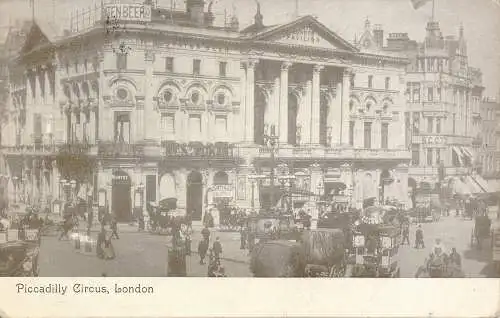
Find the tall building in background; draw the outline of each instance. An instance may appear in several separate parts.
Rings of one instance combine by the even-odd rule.
[[[428,21],[426,28],[426,37],[422,43],[410,39],[407,33],[390,33],[384,46],[383,29],[379,26],[365,32],[357,42],[360,47],[379,47],[386,51],[402,53],[411,61],[407,66],[405,79],[406,85],[405,95],[407,108],[405,115],[407,144],[412,156],[409,172],[409,186],[414,190],[414,194],[422,193],[439,194],[442,187],[452,186],[452,180],[459,179],[476,192],[485,192],[487,187],[483,179],[476,173],[480,167],[479,154],[481,147],[481,122],[480,107],[483,89],[481,71],[469,66],[464,29],[461,25],[458,31],[458,36],[443,36],[437,21]]]
[[[298,204],[324,197],[342,197],[356,207],[392,199],[407,203],[407,175],[410,156],[404,141],[404,75],[407,59],[399,54],[361,50],[342,38],[311,16],[304,16],[282,25],[266,26],[259,7],[252,25],[240,31],[236,17],[228,17],[224,26],[216,27],[211,5],[205,6],[202,0],[188,0],[182,10],[153,8],[151,2],[128,4],[113,3],[79,12],[62,35],[49,23],[38,21],[31,26],[20,51],[9,66],[13,118],[4,130],[3,152],[9,177],[9,193],[11,200],[29,203],[40,202],[54,209],[60,201],[74,200],[93,202],[114,212],[121,221],[131,220],[133,211],[145,211],[146,203],[176,197],[179,208],[194,211],[193,218],[198,219],[213,205],[234,203],[247,208],[273,205],[285,193],[299,193],[294,202]]]

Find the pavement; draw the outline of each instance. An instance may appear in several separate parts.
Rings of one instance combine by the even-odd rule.
[[[59,241],[56,236],[43,236],[39,261],[40,267],[40,276],[64,276],[68,277],[79,276],[96,277],[104,275],[118,277],[165,277],[167,272],[167,252],[171,242],[171,236],[153,234],[146,232],[138,232],[137,227],[126,224],[119,224],[120,239],[113,241],[117,257],[112,260],[101,260],[95,256],[95,251],[88,253],[75,249],[72,241]],[[401,246],[399,250],[399,258],[401,273],[401,277],[413,277],[419,267],[430,253],[436,239],[440,238],[446,249],[450,250],[454,246],[462,256],[462,267],[467,277],[493,277],[490,261],[492,253],[488,240],[480,251],[470,246],[471,236],[474,226],[474,221],[451,216],[443,217],[437,222],[421,224],[424,233],[425,249],[417,249],[407,245]],[[211,242],[218,236],[223,246],[223,255],[222,262],[229,277],[250,277],[248,250],[240,250],[240,236],[238,232],[230,232],[211,230]],[[188,276],[199,277],[207,277],[207,265],[200,265],[197,250],[198,243],[201,239],[201,225],[194,224],[192,238],[192,255],[187,257],[187,268]],[[410,232],[410,242],[414,244],[416,225],[412,225]],[[98,228],[94,228],[92,232],[93,240],[97,237]],[[497,216],[494,210],[491,216]]]

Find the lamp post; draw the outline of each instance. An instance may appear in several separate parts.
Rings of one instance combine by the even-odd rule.
[[[265,177],[267,176],[263,175],[252,174],[248,176],[248,177],[252,184],[251,195],[251,206],[253,212],[255,209],[255,185],[258,181],[267,178]]]
[[[14,203],[17,203],[17,195],[18,195],[17,191],[19,178],[16,176],[15,175],[12,179],[14,188]]]
[[[275,159],[275,152],[278,148],[278,142],[279,138],[280,137],[275,134],[275,126],[273,125],[272,124],[270,134],[264,134],[263,133],[264,141],[270,149],[271,151],[271,166],[270,179],[271,193],[270,197],[271,205],[274,204],[275,179],[274,169],[276,164]]]
[[[149,223],[146,216],[144,216],[144,212],[143,208],[144,204],[144,185],[142,182],[137,186],[136,190],[135,201],[134,199],[135,205],[136,215],[138,216],[139,220],[139,228],[140,230],[144,230],[144,223],[148,224]]]

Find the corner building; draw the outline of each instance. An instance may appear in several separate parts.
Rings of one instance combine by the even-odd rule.
[[[108,4],[106,10],[92,8],[83,19],[77,19],[63,35],[55,35],[41,23],[34,23],[16,60],[11,66],[12,119],[4,134],[10,136],[3,146],[10,178],[9,191],[12,200],[22,201],[37,200],[50,204],[69,195],[85,197],[100,205],[105,205],[123,221],[131,220],[134,208],[145,210],[146,203],[173,197],[178,198],[178,208],[195,211],[195,219],[201,219],[204,212],[214,204],[224,202],[247,208],[270,204],[269,178],[256,182],[252,176],[269,175],[273,168],[277,187],[286,187],[280,176],[297,176],[289,187],[319,196],[350,189],[349,203],[360,208],[366,199],[394,198],[404,203],[408,201],[407,174],[410,155],[405,147],[404,132],[404,71],[407,60],[392,54],[365,52],[340,37],[311,16],[304,16],[282,25],[266,26],[259,7],[253,25],[240,30],[235,16],[223,27],[216,27],[210,6],[206,10],[202,0],[188,0],[184,11],[168,11],[145,4]],[[273,136],[278,146],[270,146],[268,136]],[[102,12],[114,12],[113,22]],[[67,180],[75,180],[66,191]],[[138,13],[125,16],[124,11]]]

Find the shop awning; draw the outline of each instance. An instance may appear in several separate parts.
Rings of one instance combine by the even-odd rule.
[[[471,193],[470,187],[459,178],[454,178],[453,187],[453,191],[455,194],[466,195],[470,195]]]
[[[474,152],[471,148],[467,147],[462,147],[462,149],[471,159],[474,158]]]
[[[469,188],[471,193],[476,194],[485,193],[485,191],[469,176],[468,175],[465,179],[465,182],[466,184]]]
[[[452,149],[455,153],[458,159],[460,166],[463,166],[463,154],[458,147],[452,147]]]

